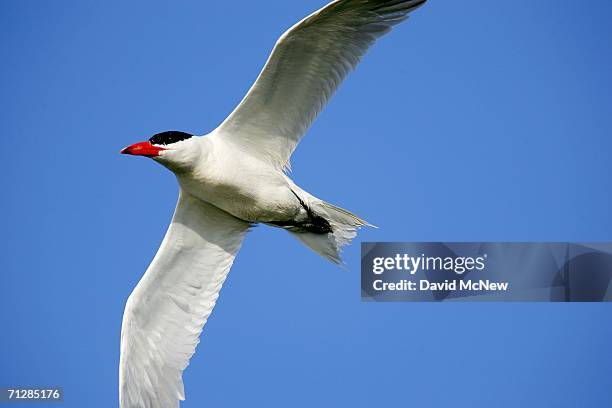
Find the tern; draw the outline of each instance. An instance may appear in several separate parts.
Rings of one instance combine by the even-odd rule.
[[[120,153],[151,158],[175,174],[180,188],[177,205],[170,225],[155,257],[127,301],[122,321],[119,378],[119,398],[121,408],[159,408],[177,407],[184,398],[182,374],[194,352],[203,328],[215,304],[234,259],[249,228],[258,223],[285,229],[317,253],[335,263],[341,263],[340,249],[354,238],[358,229],[370,224],[350,212],[319,199],[300,188],[287,175],[290,157],[302,137],[342,81],[376,40],[408,17],[409,13],[423,4],[426,0],[337,0],[314,12],[287,30],[278,40],[256,81],[236,108],[215,130],[202,137],[179,131],[168,131],[156,134],[148,140],[124,148]]]

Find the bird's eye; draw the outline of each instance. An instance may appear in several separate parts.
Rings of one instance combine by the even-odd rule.
[[[149,139],[149,143],[157,145],[166,145],[175,143],[184,140],[191,138],[193,135],[185,132],[177,131],[168,131],[156,134]]]

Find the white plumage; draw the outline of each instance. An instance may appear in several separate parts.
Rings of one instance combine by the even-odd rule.
[[[127,301],[123,319],[121,341],[120,384],[121,404],[125,407],[178,407],[178,399],[185,399],[181,375],[195,350],[201,331],[217,300],[218,294],[249,227],[249,223],[240,220],[211,205],[194,198],[187,193],[181,191],[174,217],[158,252],[142,279]]]
[[[423,4],[426,0],[392,0],[388,1],[364,0],[335,1],[308,16],[286,31],[278,40],[261,73],[243,100],[218,129],[230,139],[235,140],[266,160],[282,166],[286,165],[292,152],[301,138],[345,77],[358,63],[369,47],[378,38],[391,30],[392,26],[406,19],[409,12]]]
[[[217,300],[219,292],[247,231],[253,223],[264,223],[286,229],[319,254],[336,263],[340,263],[340,251],[356,234],[357,229],[368,223],[349,212],[318,199],[300,188],[284,173],[292,153],[300,139],[350,70],[354,68],[373,42],[407,17],[408,13],[422,4],[426,0],[340,0],[333,2],[299,22],[280,37],[260,75],[241,103],[218,128],[204,137],[195,137],[179,132],[166,132],[125,149],[123,153],[151,157],[175,173],[181,189],[174,217],[158,252],[126,303],[121,334],[120,384],[120,404],[122,408],[178,407],[184,396],[182,374],[195,350],[201,331]]]

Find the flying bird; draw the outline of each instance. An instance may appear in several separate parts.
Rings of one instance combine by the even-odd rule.
[[[175,130],[159,133],[147,140],[124,148],[120,153],[151,158],[175,173],[180,189],[178,201],[171,223],[155,257],[127,301],[122,321],[119,380],[120,407],[125,408],[177,407],[184,396],[182,374],[195,350],[202,330],[216,302],[222,285],[250,226],[259,223],[285,229],[317,253],[335,263],[341,263],[340,249],[354,238],[358,228],[370,224],[350,212],[319,199],[300,188],[287,175],[290,157],[299,141],[350,70],[354,68],[371,45],[395,25],[406,19],[409,13],[423,4],[426,0],[336,0],[301,20],[279,38],[258,78],[240,103],[218,128],[203,137]]]

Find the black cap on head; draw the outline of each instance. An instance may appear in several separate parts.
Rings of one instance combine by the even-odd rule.
[[[174,143],[191,138],[193,135],[185,132],[177,131],[167,131],[160,133],[156,134],[149,139],[149,143],[156,145],[166,145]]]

